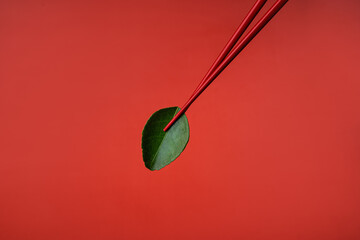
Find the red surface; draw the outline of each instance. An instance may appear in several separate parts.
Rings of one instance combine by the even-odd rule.
[[[290,1],[192,106],[187,113],[191,130],[190,142],[181,157],[159,172],[150,172],[142,163],[140,143],[142,129],[149,116],[159,108],[180,105],[188,98],[230,36],[253,4],[253,0],[231,1],[16,1],[0,1],[0,239],[253,239],[360,239],[360,67],[360,17],[358,0],[334,1]],[[274,2],[269,0],[260,15]]]

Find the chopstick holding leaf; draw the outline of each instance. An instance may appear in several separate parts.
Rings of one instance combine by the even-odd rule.
[[[182,108],[176,107],[162,109],[154,113],[145,125],[142,136],[142,149],[145,166],[151,170],[159,170],[172,162],[178,157],[187,145],[189,138],[189,128],[188,121],[184,113],[197,98],[250,42],[260,31],[285,4],[288,0],[277,0],[276,2],[246,35],[243,39],[236,43],[240,38],[267,0],[257,0],[256,2],[221,52],[189,99]]]

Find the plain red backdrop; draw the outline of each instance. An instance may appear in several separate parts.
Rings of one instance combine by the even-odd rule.
[[[19,239],[171,239],[360,239],[360,67],[360,2],[356,0],[337,1],[321,0],[290,1],[254,40],[196,101],[187,113],[191,130],[190,142],[180,158],[161,171],[151,172],[143,166],[141,151],[141,131],[150,115],[160,108],[181,105],[185,102],[255,0],[106,1],[18,1],[2,0],[0,6],[0,237],[4,240]],[[265,9],[275,2],[269,0]]]

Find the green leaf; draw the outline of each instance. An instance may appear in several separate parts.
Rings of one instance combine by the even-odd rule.
[[[179,107],[171,107],[167,108],[161,109],[156,112],[150,117],[145,126],[142,133],[142,149],[143,159],[146,167],[151,170],[158,170],[166,166],[176,159],[186,147],[189,139],[189,127],[187,118],[184,113],[166,132],[162,131],[165,127],[180,109]]]

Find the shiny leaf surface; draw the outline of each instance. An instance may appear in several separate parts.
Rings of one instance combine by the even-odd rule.
[[[143,159],[146,167],[151,170],[158,170],[168,165],[178,157],[187,145],[189,138],[189,128],[188,121],[185,115],[182,115],[168,131],[164,132],[163,129],[166,125],[180,109],[179,107],[171,107],[167,108],[161,109],[156,112],[150,117],[145,126],[142,133],[142,147]]]

